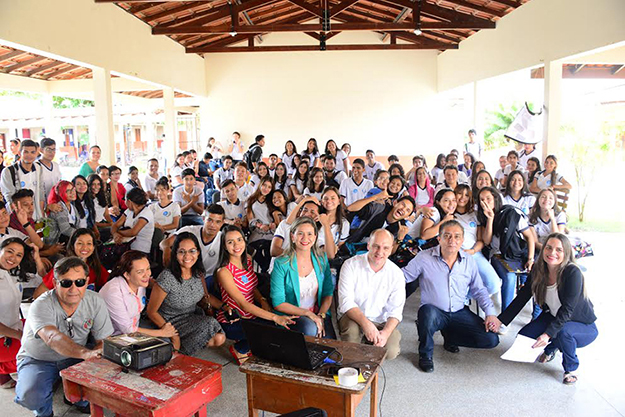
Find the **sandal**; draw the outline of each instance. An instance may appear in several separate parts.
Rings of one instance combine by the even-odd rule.
[[[563,384],[568,385],[574,385],[577,381],[577,376],[570,372],[564,374],[563,383]]]
[[[555,358],[556,352],[554,351],[550,353],[546,353],[544,352],[539,356],[538,360],[538,363],[546,363],[551,361]]]
[[[233,357],[237,365],[241,365],[249,359],[251,355],[249,352],[244,354],[238,352],[234,347],[234,345],[230,346],[229,351]]]

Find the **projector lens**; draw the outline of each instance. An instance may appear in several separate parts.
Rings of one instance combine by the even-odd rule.
[[[121,352],[120,359],[123,366],[128,367],[131,365],[132,361],[132,357],[129,351],[124,350]]]

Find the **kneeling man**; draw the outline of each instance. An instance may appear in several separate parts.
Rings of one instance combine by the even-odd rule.
[[[371,234],[366,254],[357,255],[349,259],[342,265],[339,282],[339,315],[343,314],[339,321],[339,325],[341,340],[356,343],[361,343],[364,336],[368,342],[376,346],[386,347],[387,351],[386,359],[393,359],[399,355],[401,335],[397,327],[402,318],[402,313],[405,301],[405,282],[401,269],[388,259],[393,249],[394,237],[388,230],[378,229]]]
[[[460,346],[476,348],[493,348],[499,344],[497,334],[488,332],[489,324],[495,322],[496,318],[494,306],[481,280],[475,260],[461,249],[464,236],[464,229],[456,220],[448,220],[441,225],[439,231],[439,246],[420,252],[403,269],[407,284],[418,279],[421,290],[421,305],[418,312],[417,326],[419,338],[419,368],[425,372],[432,372],[434,368],[432,357],[434,344],[433,336],[436,331],[440,330],[444,338],[444,349],[457,354]],[[467,294],[477,302],[486,315],[485,321],[470,311],[466,304]]]
[[[82,260],[76,257],[66,257],[55,264],[54,271],[54,289],[47,292],[34,301],[30,309],[23,334],[21,347],[17,355],[18,383],[17,381],[15,402],[35,412],[35,416],[53,416],[53,386],[58,379],[60,371],[83,360],[100,357],[103,339],[111,335],[114,330],[111,323],[106,305],[96,292],[86,291],[87,287],[89,268]],[[96,343],[94,350],[85,347],[90,332],[95,339]],[[89,413],[89,405],[86,400],[75,404],[83,412]]]

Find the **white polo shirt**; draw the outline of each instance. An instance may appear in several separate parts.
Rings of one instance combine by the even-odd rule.
[[[149,254],[151,250],[152,239],[154,232],[154,219],[152,210],[146,205],[140,212],[136,214],[130,210],[125,211],[126,219],[123,226],[132,228],[139,219],[145,219],[147,223],[139,232],[131,244],[131,249],[140,251]]]
[[[178,203],[172,201],[167,206],[162,207],[159,202],[155,202],[149,206],[153,214],[154,222],[155,224],[159,224],[164,226],[172,224],[176,216],[181,216],[181,212],[180,207]],[[164,233],[167,235],[171,233],[171,231]]]
[[[160,175],[158,173],[156,179],[152,177],[148,174],[145,175],[143,183],[144,190],[146,193],[149,192],[156,196],[156,191],[155,187],[159,177],[160,179]]]
[[[384,166],[378,161],[375,161],[373,166],[370,166],[367,162],[365,165],[365,178],[369,179],[369,180],[373,181],[376,174],[378,170],[384,170]]]
[[[348,206],[357,201],[365,198],[367,194],[374,186],[373,182],[369,179],[363,178],[359,185],[356,183],[353,178],[348,178],[341,182],[339,191],[341,196],[345,198],[345,205]]]
[[[375,273],[369,264],[366,254],[357,255],[345,261],[341,269],[338,294],[338,311],[341,316],[354,307],[358,307],[368,319],[375,323],[386,323],[390,317],[401,321],[406,297],[405,292],[405,278],[400,268],[391,261],[387,259],[382,269]]]
[[[551,177],[551,173],[545,175],[543,171],[538,174],[535,177],[537,184],[538,188],[542,190],[543,189],[550,188],[548,187],[557,185],[557,183],[561,183],[563,176],[559,174],[556,174],[556,184],[552,184]]]
[[[174,189],[172,196],[173,202],[178,203],[181,207],[189,203],[184,199],[185,187],[181,186]],[[203,190],[197,186],[193,188],[193,196],[199,196],[197,202],[198,204],[205,205],[205,199]],[[186,212],[181,215],[186,216],[196,216],[201,214],[196,213],[193,209],[189,208]]]
[[[59,164],[53,161],[51,163],[51,169],[44,165],[40,160],[36,161],[37,169],[40,169],[41,174],[40,178],[43,186],[44,192],[44,196],[46,199],[52,189],[57,183],[61,181],[62,177]]]
[[[246,215],[246,209],[244,204],[239,200],[235,203],[230,203],[227,199],[219,202],[218,205],[222,206],[225,212],[225,219],[230,220],[243,219]]]
[[[535,230],[540,243],[544,244],[546,239],[548,235],[552,233],[552,229],[551,220],[546,221],[548,222],[543,221],[539,215],[536,223],[531,223]],[[556,215],[556,225],[567,225],[567,218],[565,212],[561,212]]]
[[[527,216],[529,215],[531,209],[534,205],[536,201],[536,196],[531,195],[520,196],[519,200],[515,200],[512,196],[508,195],[503,197],[503,203],[507,205],[511,205],[519,209]]]

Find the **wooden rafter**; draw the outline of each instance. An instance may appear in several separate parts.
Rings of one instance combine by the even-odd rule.
[[[214,47],[196,48],[188,52],[197,53],[217,53],[256,52],[279,52],[283,51],[287,52],[304,51],[319,51],[320,47],[316,45],[287,45],[287,46],[231,47]],[[435,48],[427,47],[421,44],[365,44],[345,45],[341,44],[337,45],[326,45],[326,50],[330,51],[363,50],[410,50],[433,49],[456,49],[458,45],[445,44],[439,43],[440,45]]]
[[[201,7],[205,7],[209,4],[205,2],[195,2],[191,4],[184,4],[180,6],[174,8],[161,11],[161,12],[150,15],[146,15],[145,21],[148,22],[157,20],[167,16],[174,15],[178,13],[190,11]]]
[[[331,7],[330,12],[330,17],[333,17],[337,15],[343,11],[349,8],[353,5],[357,3],[359,0],[344,0],[339,3]]]
[[[26,52],[18,50],[14,50],[14,51],[8,53],[0,56],[0,62],[4,61],[21,56],[22,55],[26,54]]]
[[[24,75],[28,77],[31,77],[32,75],[40,73],[45,71],[65,64],[65,63],[58,61],[55,60],[50,63],[37,68],[31,70],[23,74]]]
[[[498,3],[512,8],[516,8],[522,5],[520,1],[514,0],[492,0],[496,3]]]
[[[69,64],[67,67],[60,69],[49,74],[43,77],[43,79],[47,80],[54,77],[58,76],[62,74],[76,69],[80,67],[78,66],[73,64]]]
[[[47,57],[41,56],[36,56],[16,64],[9,67],[7,67],[2,70],[3,72],[8,73],[15,71],[19,69],[43,60],[48,59]]]
[[[468,1],[462,0],[445,0],[445,2],[449,3],[469,9],[482,12],[494,16],[499,17],[503,17],[506,13],[496,10],[494,10],[488,7],[479,5]]]
[[[287,1],[296,5],[308,11],[314,15],[319,17],[323,17],[323,14],[321,9],[313,4],[309,3],[304,0],[287,0]]]

